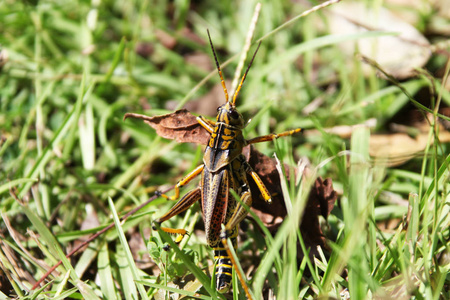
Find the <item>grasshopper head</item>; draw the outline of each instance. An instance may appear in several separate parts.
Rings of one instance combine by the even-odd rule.
[[[245,124],[243,116],[239,113],[234,105],[229,102],[226,102],[225,104],[217,108],[218,113],[216,118],[217,122],[224,123],[234,127],[236,127],[240,129],[244,128],[244,124]]]

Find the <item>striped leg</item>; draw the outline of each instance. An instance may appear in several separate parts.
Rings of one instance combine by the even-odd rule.
[[[201,199],[201,191],[199,187],[189,192],[174,205],[166,214],[159,218],[154,221],[159,224],[186,210],[194,203]],[[181,242],[182,238],[188,233],[185,229],[176,229],[161,227],[162,230],[170,234],[179,234],[175,242],[177,243]]]
[[[217,265],[221,264],[223,269],[221,273],[217,274],[221,270],[218,268],[216,273],[217,280],[217,290],[221,292],[228,290],[231,285],[231,275],[225,274],[227,270],[232,270],[232,266],[236,266],[236,273],[248,299],[252,299],[249,289],[246,283],[245,276],[237,266],[237,264],[232,255],[226,238],[230,238],[235,251],[237,247],[236,239],[237,239],[239,223],[243,220],[248,213],[245,207],[239,203],[236,207],[232,215],[225,225],[225,227],[220,236],[223,248],[214,248],[220,250],[220,254],[223,254],[222,261],[218,261]],[[244,170],[240,169],[245,167],[243,163],[246,160],[240,161],[240,165],[233,174],[234,185],[239,187],[239,194],[241,201],[245,206],[250,207],[252,202],[252,199],[247,180],[242,174]]]
[[[167,196],[166,194],[162,194],[159,192],[157,192],[159,196],[160,196],[169,200],[176,200],[179,198],[180,192],[180,188],[186,185],[187,184],[197,176],[202,173],[203,169],[204,169],[204,165],[201,165],[196,168],[190,173],[188,174],[183,178],[176,184],[174,189],[175,191],[175,195],[171,196]]]
[[[197,117],[197,122],[210,133],[212,134],[214,131],[214,127],[216,126],[214,121],[209,120],[202,116],[198,116],[200,117]]]
[[[298,129],[291,130],[276,134],[272,134],[261,136],[248,140],[247,139],[247,144],[253,144],[262,142],[271,141],[278,138],[287,136],[292,135],[298,133],[302,131],[302,128],[296,128]]]

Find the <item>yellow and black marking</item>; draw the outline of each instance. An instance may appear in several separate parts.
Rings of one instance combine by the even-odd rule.
[[[232,262],[225,248],[221,247],[215,247],[214,250],[214,257],[216,264],[216,270],[215,274],[216,278],[216,288],[219,292],[224,293],[228,291],[231,285],[232,275]]]
[[[298,129],[291,130],[277,134],[271,134],[263,136],[261,136],[248,140],[247,139],[247,144],[251,144],[269,141],[271,141],[280,137],[282,137],[289,136],[294,134],[299,133],[302,131],[302,128],[296,128]]]
[[[174,200],[179,198],[180,191],[179,189],[201,174],[200,186],[189,192],[183,197],[164,215],[154,222],[160,223],[184,211],[197,201],[201,201],[202,211],[207,243],[213,249],[216,263],[216,289],[220,292],[227,292],[231,286],[232,269],[237,265],[227,244],[227,238],[231,239],[234,248],[236,249],[239,223],[245,218],[248,212],[246,207],[252,207],[252,196],[249,186],[249,178],[255,182],[265,201],[271,203],[271,196],[261,179],[248,163],[242,153],[243,147],[250,144],[269,141],[301,132],[300,128],[280,133],[262,136],[247,140],[243,136],[242,131],[245,126],[244,118],[236,109],[235,102],[259,48],[259,44],[230,102],[228,93],[219,63],[208,31],[209,39],[226,100],[225,104],[219,107],[215,123],[201,116],[197,118],[198,123],[209,132],[211,136],[205,151],[202,164],[178,182],[173,196],[160,195],[167,199]],[[183,229],[177,229],[161,228],[167,233],[179,234],[177,241],[188,233]],[[252,299],[248,288],[243,274],[236,272],[248,298]],[[240,202],[230,193],[233,189],[240,198]]]
[[[195,169],[190,173],[180,180],[176,185],[174,189],[175,191],[175,195],[171,197],[168,196],[164,194],[160,194],[159,192],[156,193],[165,198],[169,200],[177,200],[179,197],[179,189],[188,183],[197,176],[203,171],[204,165],[201,165]],[[181,202],[180,200],[177,204]]]

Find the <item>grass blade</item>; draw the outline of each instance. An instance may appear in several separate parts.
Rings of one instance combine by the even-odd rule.
[[[149,299],[146,291],[142,284],[139,283],[142,279],[139,274],[139,272],[136,266],[130,249],[124,233],[122,227],[120,220],[118,216],[111,198],[108,198],[108,202],[111,210],[118,235],[121,244],[123,248],[124,254],[133,279],[136,286],[139,292],[141,299]]]

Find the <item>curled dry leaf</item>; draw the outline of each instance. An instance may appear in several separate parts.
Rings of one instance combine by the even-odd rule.
[[[326,219],[332,210],[337,199],[337,192],[333,189],[332,180],[328,178],[324,180],[320,177],[318,177],[315,182],[310,192],[307,204],[303,216],[302,222],[300,228],[306,247],[311,247],[310,257],[319,257],[317,246],[322,248],[326,248],[326,240],[321,229],[318,218],[316,218],[320,215]],[[302,256],[302,253],[298,253],[298,256]]]
[[[249,145],[243,149],[243,153],[249,163],[262,180],[269,191],[272,195],[272,203],[268,204],[264,201],[256,184],[251,179],[249,182],[253,197],[252,209],[269,229],[274,234],[287,214],[284,200],[282,196],[280,178],[276,166],[275,160],[270,158],[256,150],[253,146]],[[323,180],[319,177],[316,181],[310,192],[302,223],[300,227],[307,247],[311,248],[311,255],[317,254],[317,246],[325,247],[325,239],[319,225],[318,216],[321,215],[326,219],[332,209],[337,198],[337,193],[333,190],[331,178]],[[173,113],[160,116],[150,117],[143,115],[127,113],[123,119],[130,117],[141,119],[155,129],[160,136],[170,139],[174,139],[179,142],[191,142],[206,145],[211,135],[197,122],[196,117],[191,114],[186,110],[179,110]],[[286,178],[289,180],[289,171]],[[298,257],[302,257],[301,252]],[[286,169],[290,167],[285,165]]]
[[[197,122],[196,117],[189,113],[186,109],[182,109],[169,114],[151,117],[139,114],[131,113],[126,113],[124,116],[124,120],[128,118],[133,118],[142,119],[146,123],[156,130],[157,134],[168,139],[174,139],[178,142],[186,142],[197,143],[206,145],[209,139],[209,133]]]

